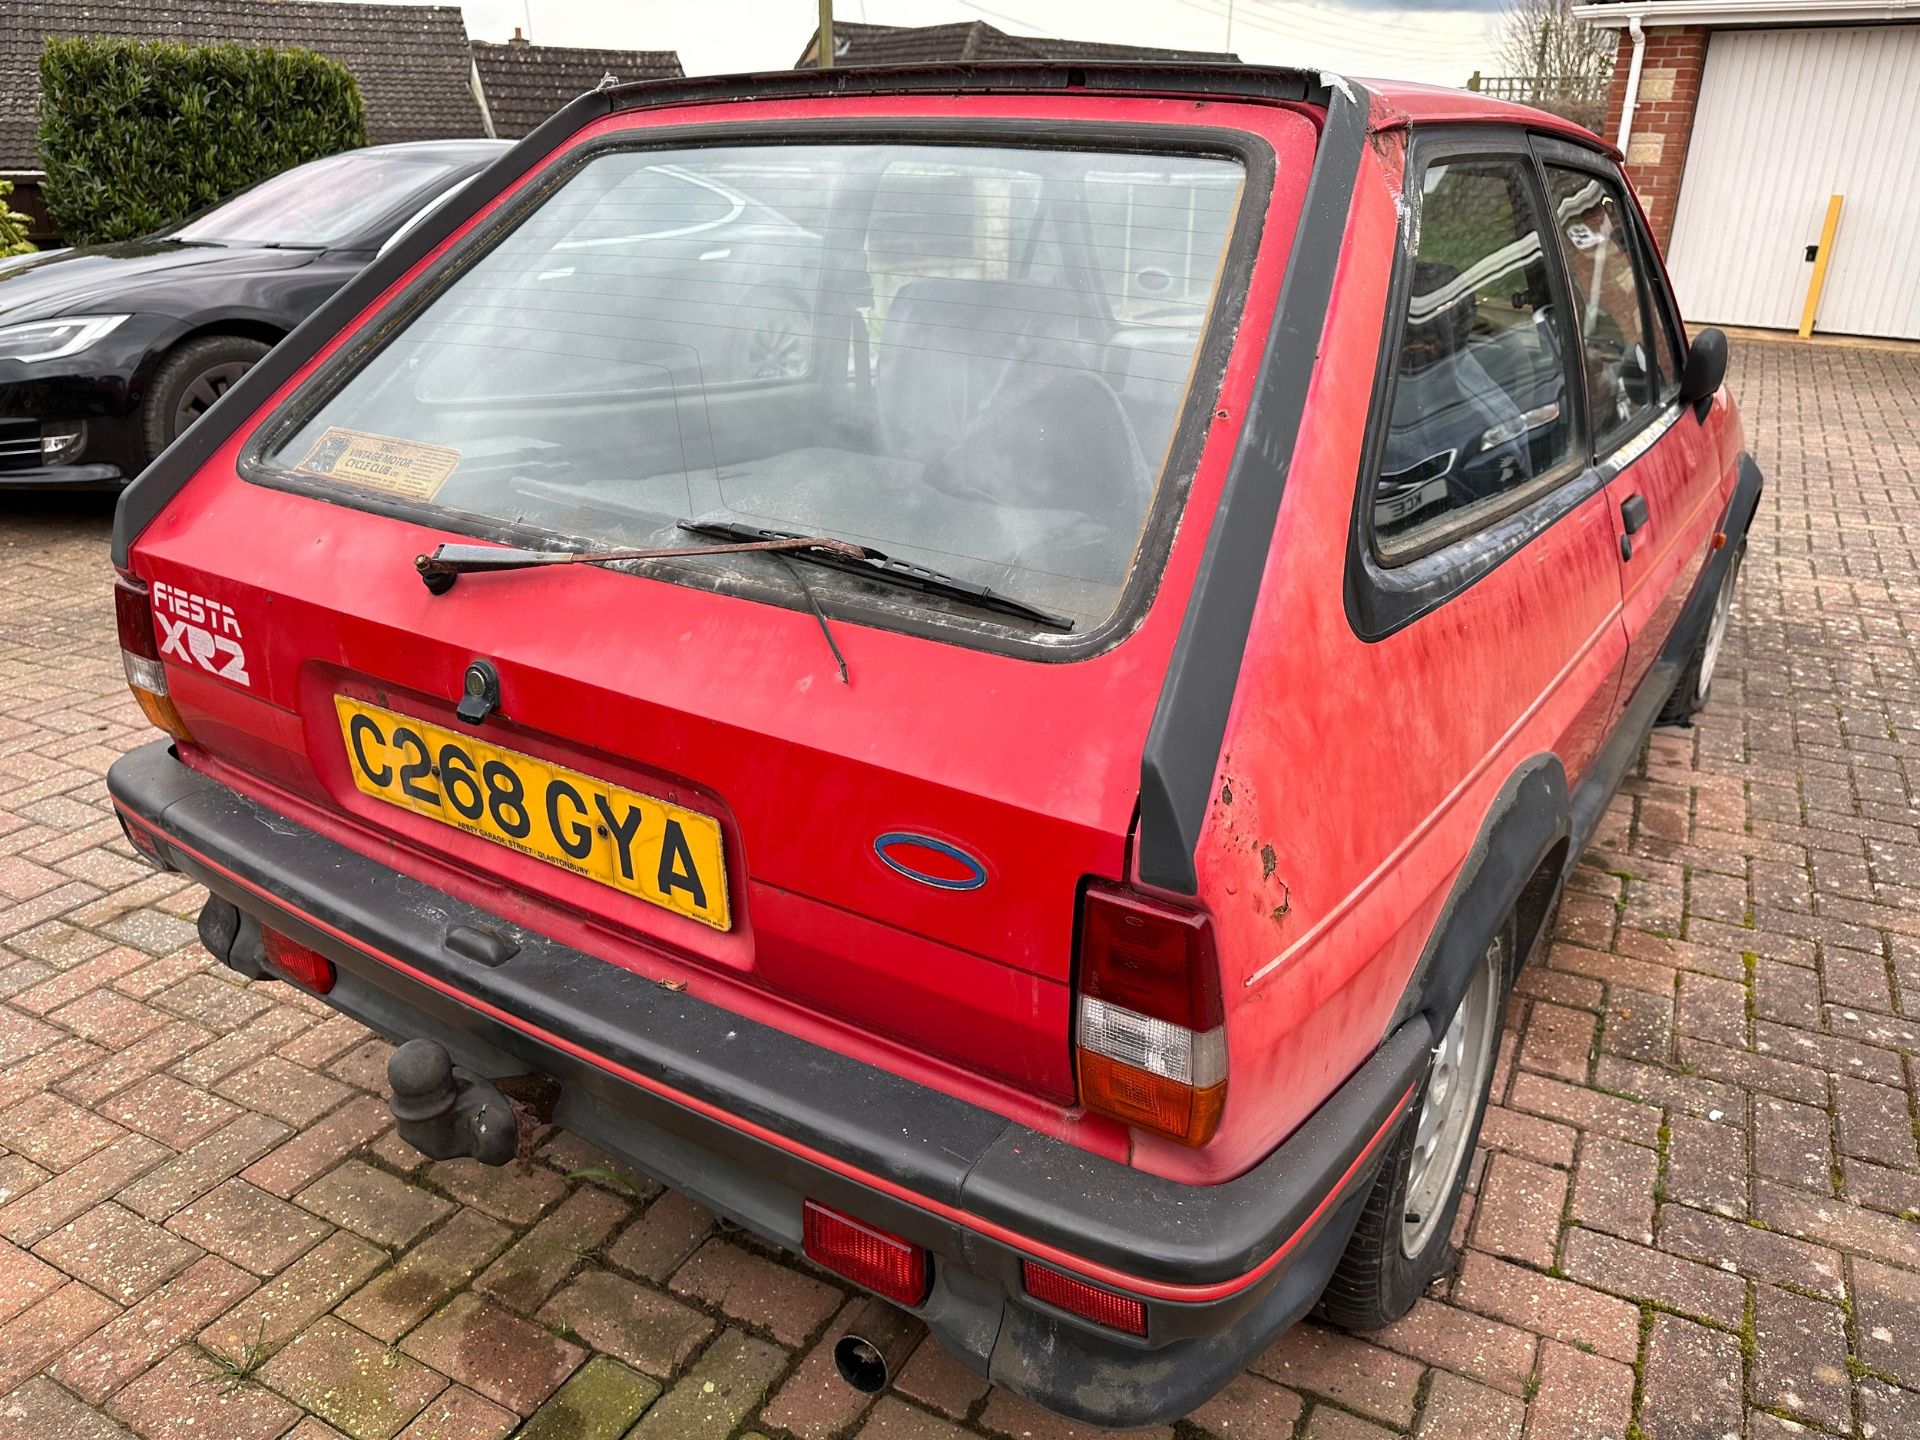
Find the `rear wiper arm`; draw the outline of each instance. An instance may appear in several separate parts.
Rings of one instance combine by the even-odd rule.
[[[573,564],[585,564],[741,553],[818,551],[857,559],[869,553],[853,543],[826,537],[768,534],[748,542],[701,547],[682,547],[596,551],[545,551],[514,547],[442,544],[430,554],[417,555],[413,564],[429,591],[437,595],[450,591],[459,575]]]
[[[789,541],[791,558],[810,561],[874,580],[961,601],[1063,631],[1074,629],[1075,621],[990,588],[887,555],[871,548],[840,542],[824,544],[816,537],[724,521],[682,520],[677,527],[692,533],[745,542]]]

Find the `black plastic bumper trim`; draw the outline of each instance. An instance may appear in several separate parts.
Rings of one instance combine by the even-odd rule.
[[[1215,1186],[1188,1186],[1097,1157],[963,1100],[691,997],[501,920],[302,826],[181,763],[163,741],[131,752],[113,766],[108,785],[121,812],[157,835],[185,870],[213,868],[244,886],[249,908],[282,910],[347,940],[381,961],[475,1007],[474,1028],[502,1021],[612,1071],[619,1102],[723,1151],[777,1145],[796,1166],[915,1203],[988,1239],[1162,1299],[1207,1302],[1250,1286],[1276,1271],[1342,1192],[1360,1181],[1415,1081],[1432,1036],[1424,1019],[1403,1027],[1285,1143],[1245,1175]],[[461,957],[444,943],[447,928],[463,924],[482,924],[520,947],[506,963],[490,967]]]

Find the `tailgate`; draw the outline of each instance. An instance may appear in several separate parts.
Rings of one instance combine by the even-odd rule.
[[[1181,523],[1190,491],[1204,516],[1226,467],[1260,350],[1267,308],[1239,323],[1263,243],[1283,253],[1314,138],[1310,119],[1282,108],[1253,111],[1261,139],[1154,99],[1099,100],[1108,129],[1063,141],[1014,112],[1079,123],[1082,103],[1032,97],[981,102],[1005,111],[990,133],[945,139],[930,126],[767,143],[743,125],[644,146],[618,123],[557,159],[319,354],[142,535],[132,559],[144,578],[222,608],[245,652],[245,685],[175,656],[176,699],[199,744],[186,758],[299,807],[355,848],[642,976],[672,982],[907,1069],[946,1061],[1045,1101],[1071,1102],[1070,993],[1077,896],[1088,877],[1125,880],[1143,747],[1207,526]],[[763,554],[471,573],[432,594],[414,562],[448,541],[578,551],[701,545],[692,523],[825,535],[866,548],[863,574]],[[456,712],[477,665],[498,699],[475,724]],[[1287,223],[1261,230],[1269,200]]]

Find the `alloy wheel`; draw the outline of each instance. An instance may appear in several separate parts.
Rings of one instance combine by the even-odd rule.
[[[1729,625],[1738,571],[1737,560],[1730,568],[1719,590],[1701,656],[1695,693],[1695,701],[1703,704],[1708,695],[1718,657]]]
[[[235,360],[213,365],[198,373],[182,390],[175,404],[172,418],[171,435],[176,438],[213,405],[250,367],[248,362]]]
[[[1505,943],[1498,938],[1488,948],[1434,1053],[1429,1079],[1417,1123],[1409,1171],[1401,1238],[1402,1252],[1410,1258],[1424,1251],[1441,1219],[1461,1166],[1465,1165],[1478,1105],[1495,1053],[1500,1026],[1499,1000]]]

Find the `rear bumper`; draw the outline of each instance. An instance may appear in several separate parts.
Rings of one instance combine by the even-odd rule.
[[[1423,1020],[1402,1028],[1274,1154],[1243,1176],[1218,1186],[1184,1186],[1081,1151],[970,1103],[705,1003],[512,925],[279,816],[185,765],[161,742],[129,753],[112,768],[108,785],[124,821],[173,865],[258,919],[329,956],[340,972],[329,1003],[394,1039],[435,1038],[473,1072],[495,1076],[534,1070],[561,1081],[560,1123],[774,1243],[799,1251],[803,1197],[811,1197],[924,1245],[934,1256],[932,1294],[917,1311],[948,1350],[1001,1384],[1051,1409],[1100,1424],[1140,1424],[1180,1416],[1208,1397],[1315,1302],[1352,1228],[1375,1163],[1407,1102],[1432,1038]],[[1145,1341],[1103,1330],[1025,1296],[1021,1265],[1028,1257],[1143,1300],[1149,1319]],[[514,953],[491,966],[451,949],[448,932],[465,925],[507,938]]]

